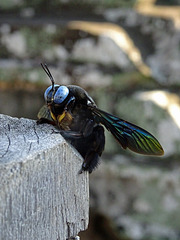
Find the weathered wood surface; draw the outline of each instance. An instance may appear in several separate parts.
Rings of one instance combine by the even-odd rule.
[[[78,153],[69,145],[65,141],[60,134],[54,133],[54,127],[46,124],[42,125],[37,125],[35,121],[27,119],[18,119],[3,115],[0,115],[0,239],[7,240],[15,239],[18,240],[39,240],[44,239],[59,240],[64,240],[72,236],[76,236],[81,230],[86,230],[88,223],[89,199],[89,184],[88,173],[78,174],[82,164],[82,160]]]

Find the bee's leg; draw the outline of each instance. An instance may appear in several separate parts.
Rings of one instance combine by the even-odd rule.
[[[46,124],[56,125],[55,122],[45,118],[41,118],[36,121],[36,122],[39,126],[39,124],[43,124],[48,123]]]
[[[66,130],[67,131],[63,130],[59,130],[59,132],[66,140],[71,142],[71,140],[73,140],[83,138],[83,134],[79,132],[68,130],[70,131]]]
[[[86,153],[84,157],[84,161],[82,165],[82,167],[79,173],[81,173],[84,171],[89,171],[90,174],[97,166],[99,162],[100,158],[99,158],[101,155],[104,149],[105,142],[104,129],[102,126],[98,125],[93,130],[92,134],[86,138],[84,139],[85,143],[85,145],[81,147],[85,147],[86,151]]]
[[[99,158],[101,155],[104,149],[105,142],[104,129],[102,126],[98,125],[97,126],[93,128],[92,132],[88,136],[84,136],[84,134],[79,132],[73,131],[69,131],[59,130],[59,133],[79,152],[84,159],[81,170],[78,172],[81,173],[84,171],[88,171],[90,173],[96,168],[99,162],[100,158]]]

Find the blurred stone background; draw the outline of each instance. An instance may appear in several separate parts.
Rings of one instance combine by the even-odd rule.
[[[165,155],[158,158],[138,155],[121,149],[111,135],[106,131],[106,146],[101,165],[91,176],[90,180],[91,210],[90,225],[88,230],[80,235],[82,240],[95,239],[118,240],[175,240],[180,238],[180,78],[180,0],[103,0],[99,1],[91,0],[82,1],[64,0],[49,1],[45,0],[0,0],[0,113],[18,117],[25,117],[35,119],[39,109],[44,103],[43,95],[46,88],[50,83],[40,65],[41,61],[47,63],[57,83],[62,84],[75,84],[85,88],[94,99],[100,108],[146,129],[158,138],[165,151]]]

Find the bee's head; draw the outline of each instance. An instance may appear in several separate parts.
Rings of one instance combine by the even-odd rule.
[[[52,75],[49,70],[46,64],[41,63],[41,65],[44,70],[49,77],[52,83],[52,85],[47,88],[44,94],[45,102],[46,100],[47,105],[62,105],[66,103],[68,101],[69,91],[68,87],[55,84]]]
[[[45,100],[48,105],[54,104],[55,105],[61,105],[65,103],[68,98],[69,93],[69,89],[65,86],[62,86],[55,84],[53,87],[51,86],[48,87],[45,92],[44,95]]]

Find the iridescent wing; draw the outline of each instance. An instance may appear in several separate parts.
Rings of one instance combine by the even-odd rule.
[[[50,110],[48,109],[47,105],[43,105],[39,111],[37,116],[38,118],[38,119],[37,123],[39,124],[44,123],[48,123],[54,125],[55,125],[55,123],[51,116]]]
[[[92,111],[96,117],[97,121],[98,121],[104,125],[112,134],[124,149],[129,148],[130,150],[140,154],[149,155],[163,155],[164,153],[163,149],[161,145],[155,137],[147,131],[131,123],[121,119],[113,115],[103,111],[97,108],[92,108]]]

